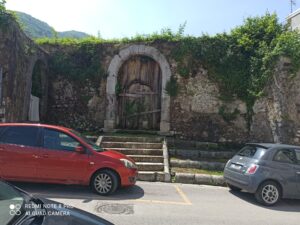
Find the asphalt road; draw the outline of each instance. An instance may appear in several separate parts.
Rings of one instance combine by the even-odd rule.
[[[206,225],[261,225],[296,225],[300,224],[300,200],[284,200],[274,207],[268,208],[257,204],[251,194],[245,193],[231,193],[228,188],[198,185],[162,183],[138,182],[136,186],[130,188],[122,189],[112,196],[106,197],[99,196],[91,192],[88,187],[56,185],[40,184],[16,183],[16,185],[33,194],[76,207],[97,215],[106,219],[117,225],[197,225],[201,224]]]

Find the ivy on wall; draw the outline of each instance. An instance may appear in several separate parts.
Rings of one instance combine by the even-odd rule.
[[[185,37],[179,42],[178,47],[174,49],[172,56],[178,62],[179,68],[177,71],[182,77],[188,77],[196,67],[200,64],[204,65],[209,70],[209,78],[215,81],[219,84],[222,99],[230,100],[237,97],[247,103],[248,109],[248,118],[251,118],[252,111],[252,107],[256,99],[263,95],[263,91],[266,84],[273,73],[274,68],[280,56],[286,56],[290,58],[292,62],[292,66],[291,75],[300,69],[300,34],[296,31],[291,31],[288,25],[282,25],[275,14],[267,14],[265,16],[246,19],[244,25],[234,29],[229,33],[224,33],[213,36],[204,35],[200,37]]]
[[[98,88],[102,78],[106,76],[106,73],[101,66],[101,57],[102,51],[101,46],[94,43],[86,42],[82,42],[74,46],[71,51],[58,51],[51,55],[49,62],[49,67],[51,74],[55,76],[59,75],[83,85],[87,79],[91,81],[96,89]]]
[[[86,77],[97,78],[105,74],[100,65],[100,59],[97,47],[101,46],[104,43],[138,43],[136,42],[149,43],[164,41],[173,42],[176,46],[170,55],[177,63],[177,73],[186,78],[193,74],[197,69],[199,65],[204,65],[209,72],[209,78],[219,84],[221,94],[220,98],[227,101],[236,97],[247,103],[249,118],[251,118],[252,107],[256,99],[263,95],[264,88],[268,80],[272,74],[277,61],[280,56],[286,56],[290,58],[292,62],[291,75],[300,68],[300,37],[298,31],[291,31],[287,25],[282,25],[278,20],[277,15],[268,13],[261,17],[255,17],[246,19],[244,24],[227,33],[218,34],[214,36],[204,35],[200,37],[183,36],[185,24],[180,26],[178,32],[173,32],[169,29],[164,29],[159,33],[155,33],[148,35],[136,35],[135,37],[129,38],[106,40],[92,37],[87,39],[65,39],[49,38],[35,40],[39,44],[45,44],[69,46],[76,46],[76,49],[71,53],[57,52],[52,58],[50,66],[53,71],[57,74],[64,74],[73,79],[85,79]],[[178,87],[177,80],[174,77],[168,84],[166,90],[170,96],[176,96]]]

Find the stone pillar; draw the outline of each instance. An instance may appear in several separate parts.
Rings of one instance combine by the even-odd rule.
[[[121,59],[118,55],[113,58],[113,59],[108,69],[108,73],[109,75],[107,79],[106,90],[106,99],[107,103],[106,114],[106,119],[104,122],[104,127],[105,131],[111,131],[115,129],[116,127],[116,120],[117,106],[115,89],[117,84],[117,77],[118,71],[122,63]]]

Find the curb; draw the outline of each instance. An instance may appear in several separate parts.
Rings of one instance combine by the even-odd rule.
[[[197,184],[202,185],[224,186],[226,186],[226,183],[223,177],[224,176],[215,175],[201,174],[183,173],[175,173],[175,183]]]

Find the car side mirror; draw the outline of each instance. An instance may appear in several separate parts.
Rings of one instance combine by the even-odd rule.
[[[85,149],[81,146],[77,146],[75,149],[75,152],[80,153],[78,154],[82,154],[85,153]]]

